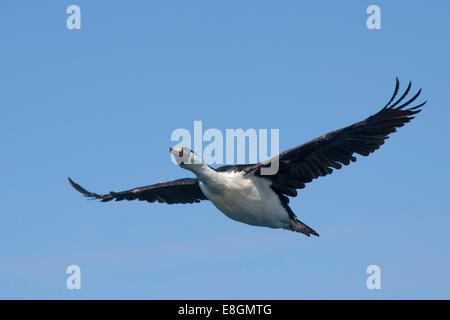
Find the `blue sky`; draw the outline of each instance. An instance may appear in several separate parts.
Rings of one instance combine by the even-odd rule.
[[[171,299],[196,298],[335,299],[450,298],[450,249],[448,190],[449,163],[448,139],[450,52],[448,15],[450,4],[446,1],[349,1],[344,5],[336,1],[120,1],[4,1],[0,3],[1,65],[0,169],[2,201],[0,219],[0,298],[88,299],[103,298]],[[281,150],[360,120],[380,109],[391,96],[396,75],[404,86],[412,79],[414,88],[423,87],[423,99],[430,100],[418,118],[392,136],[376,154],[310,184],[290,203],[299,218],[319,232],[321,238],[308,238],[292,232],[247,226],[226,218],[208,202],[192,205],[169,205],[134,202],[101,203],[84,199],[66,181],[67,175],[94,192],[116,191],[193,175],[172,164],[168,151],[172,131],[177,128],[193,129],[193,120],[202,120],[205,128],[279,128]],[[79,264],[82,274],[82,290],[66,290],[66,266]],[[372,4],[380,5],[382,30],[366,29],[366,8]],[[81,7],[81,30],[66,29],[66,8],[73,3]],[[366,289],[366,267],[373,264],[381,266],[381,290]]]

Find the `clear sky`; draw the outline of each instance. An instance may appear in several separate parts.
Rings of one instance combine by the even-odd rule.
[[[0,141],[1,145],[0,170],[2,200],[0,206],[0,298],[139,298],[200,298],[333,299],[450,298],[450,212],[448,202],[449,159],[448,142],[450,51],[448,12],[449,1],[326,1],[62,1],[0,1],[1,58],[0,63]],[[170,162],[171,133],[178,128],[192,129],[194,120],[202,120],[204,128],[269,128],[280,129],[280,149],[285,149],[360,120],[380,109],[392,94],[396,75],[404,86],[412,79],[414,89],[423,88],[423,98],[430,101],[416,119],[393,135],[378,152],[307,186],[290,204],[294,212],[321,235],[310,239],[298,233],[249,226],[228,219],[208,202],[190,205],[169,205],[138,202],[103,203],[86,200],[66,183],[68,175],[91,191],[105,193],[193,175]],[[373,264],[381,267],[381,290],[366,289],[366,268]],[[77,264],[81,269],[81,290],[66,289],[66,267]],[[66,8],[73,3],[81,7],[81,30],[68,30]],[[373,3],[381,7],[381,30],[368,30],[366,8]]]

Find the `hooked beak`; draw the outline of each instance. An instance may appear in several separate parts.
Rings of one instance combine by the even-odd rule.
[[[182,148],[172,149],[174,148],[169,148],[169,151],[173,156],[177,164],[180,165],[182,162],[183,161],[181,156],[180,155],[180,151],[181,153],[183,149]]]
[[[183,149],[181,148],[174,149],[170,147],[169,148],[169,152],[174,153],[174,154],[177,153],[182,152]]]
[[[176,158],[174,159],[181,159],[182,155],[181,157],[183,149],[182,148],[178,148],[174,149],[173,148],[169,148],[169,152]]]

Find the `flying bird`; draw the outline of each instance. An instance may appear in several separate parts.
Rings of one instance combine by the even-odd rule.
[[[198,203],[202,200],[209,200],[218,209],[231,219],[251,225],[285,229],[301,233],[309,237],[310,235],[319,236],[317,232],[298,219],[289,205],[289,197],[297,197],[297,189],[302,189],[315,179],[331,174],[334,169],[339,169],[357,160],[355,154],[367,156],[379,148],[392,133],[414,118],[426,101],[413,107],[409,106],[420,96],[421,89],[407,101],[403,102],[410,92],[411,81],[404,93],[396,100],[399,90],[399,81],[396,77],[395,90],[390,100],[380,111],[364,120],[338,130],[330,132],[306,143],[290,149],[267,161],[253,164],[223,166],[215,169],[203,162],[194,152],[187,148],[169,149],[179,166],[194,173],[197,178],[186,178],[140,187],[125,191],[100,194],[89,192],[69,178],[70,184],[78,191],[87,197],[99,199],[103,202],[114,200],[136,200],[174,204]],[[270,167],[273,161],[278,161],[278,171],[273,175],[262,174],[262,169]]]

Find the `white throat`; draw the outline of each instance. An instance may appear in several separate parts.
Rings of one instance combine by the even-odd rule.
[[[218,172],[213,169],[206,164],[202,162],[201,164],[185,165],[181,166],[185,169],[192,171],[199,179],[199,180],[208,185],[214,185],[218,178]]]

